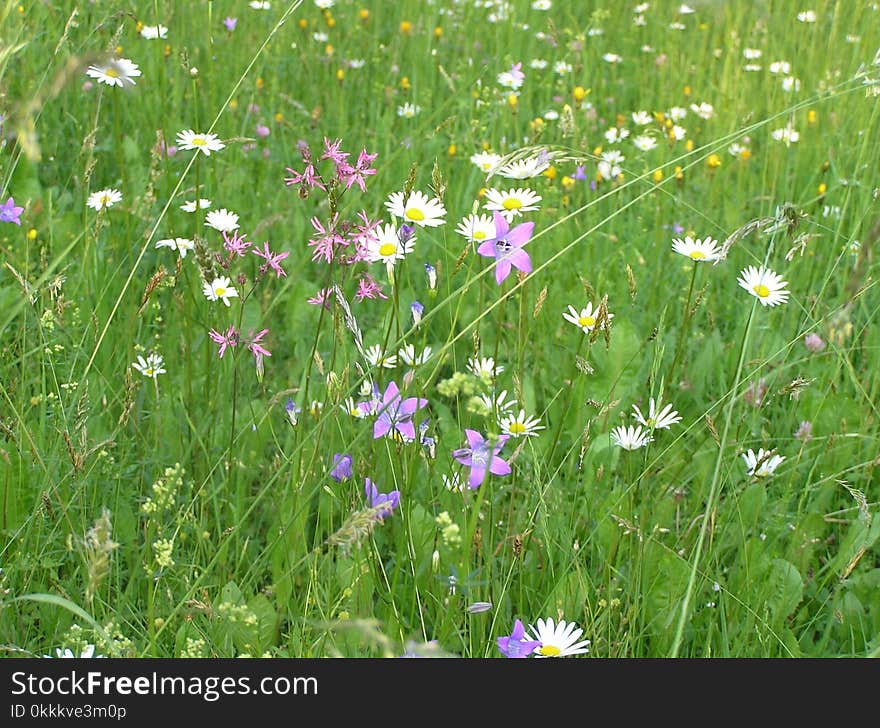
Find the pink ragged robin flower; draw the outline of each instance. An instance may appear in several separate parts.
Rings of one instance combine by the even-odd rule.
[[[280,267],[280,262],[288,257],[290,253],[286,251],[278,254],[273,254],[269,248],[268,242],[263,242],[263,251],[256,249],[250,251],[259,257],[263,258],[267,261],[259,268],[262,275],[270,269],[276,272],[276,277],[286,277],[286,272]]]
[[[238,332],[234,326],[230,325],[226,332],[222,334],[213,329],[209,330],[209,336],[215,344],[219,344],[218,357],[222,358],[225,352],[228,347],[234,347],[238,344],[239,340]]]

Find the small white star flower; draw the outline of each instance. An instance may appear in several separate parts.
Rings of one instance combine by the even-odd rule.
[[[144,357],[139,355],[136,362],[134,362],[130,365],[144,376],[156,380],[159,374],[166,373],[163,359],[159,354],[150,353],[145,360]]]
[[[778,467],[785,459],[785,457],[773,453],[773,451],[766,451],[760,447],[756,455],[751,448],[741,455],[747,468],[747,474],[757,478],[763,478],[772,475]]]
[[[231,305],[229,299],[238,297],[238,291],[232,286],[229,277],[222,276],[214,279],[211,283],[205,282],[203,285],[203,294],[211,301],[221,300],[228,307]]]
[[[387,355],[383,352],[381,346],[377,344],[366,349],[364,353],[368,363],[375,367],[389,368],[395,368],[397,365],[397,356],[393,354]]]
[[[650,430],[657,429],[669,429],[672,425],[681,421],[682,417],[678,415],[678,412],[672,409],[672,404],[668,404],[663,408],[660,403],[656,404],[654,398],[649,398],[649,407],[647,416],[643,415],[638,406],[634,404],[632,416],[642,425]]]

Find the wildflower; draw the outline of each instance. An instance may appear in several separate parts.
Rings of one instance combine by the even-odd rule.
[[[552,618],[548,618],[546,622],[539,618],[537,622],[537,629],[530,625],[531,638],[538,641],[541,646],[534,650],[535,657],[539,658],[572,656],[588,652],[589,640],[577,641],[584,632],[573,622],[568,623],[562,619],[556,626]]]
[[[246,240],[244,234],[239,235],[233,231],[231,239],[225,230],[222,234],[224,239],[224,243],[223,247],[231,254],[238,257],[244,257],[249,249],[253,244]]]
[[[415,236],[411,234],[407,236],[400,234],[397,228],[393,223],[377,227],[368,240],[366,253],[368,262],[385,262],[387,266],[393,267],[396,261],[404,259],[407,254],[413,252],[415,245]]]
[[[337,483],[352,477],[353,473],[352,467],[353,461],[352,457],[348,454],[335,453],[333,457],[333,466],[330,472],[330,477],[334,479]]]
[[[491,379],[505,371],[503,365],[496,365],[494,358],[490,357],[479,358],[477,357],[472,357],[468,359],[467,366],[468,370],[475,376],[481,379]]]
[[[292,398],[288,398],[285,404],[285,412],[291,425],[295,427],[298,423],[298,414],[302,411],[300,406],[296,405]]]
[[[225,352],[228,347],[235,347],[238,343],[239,339],[238,332],[234,326],[230,325],[225,333],[220,333],[212,328],[209,332],[209,336],[214,343],[218,344],[219,348],[217,357],[222,358]]]
[[[305,188],[311,189],[316,188],[326,191],[326,188],[321,178],[313,164],[309,162],[301,174],[287,166],[286,171],[290,173],[292,177],[284,178],[285,186],[301,185]]]
[[[604,136],[609,144],[613,144],[618,143],[629,137],[630,133],[628,129],[624,128],[612,127],[605,131]]]
[[[166,39],[168,28],[160,24],[156,26],[143,26],[140,33],[141,37],[145,39]]]
[[[276,278],[286,277],[286,272],[280,267],[280,262],[288,257],[290,253],[286,251],[278,254],[273,254],[269,248],[268,242],[264,242],[262,251],[255,249],[251,251],[254,255],[265,259],[266,263],[261,266],[260,271],[264,272],[270,269],[276,272]]]
[[[509,276],[512,267],[524,273],[530,273],[532,269],[531,261],[528,255],[522,248],[531,238],[534,227],[534,222],[523,223],[510,230],[508,221],[499,213],[495,211],[494,216],[495,233],[494,237],[481,243],[476,252],[482,256],[496,259],[495,273],[496,281],[499,285]]]
[[[92,65],[87,68],[86,74],[100,83],[113,87],[123,87],[127,83],[132,86],[136,85],[135,78],[141,76],[141,72],[136,64],[129,59],[120,58],[111,60],[105,64]]]
[[[223,24],[227,31],[231,33],[235,30],[237,23],[237,18],[227,16],[223,21]]]
[[[541,646],[541,641],[526,639],[525,628],[520,620],[516,618],[513,629],[510,635],[497,638],[497,642],[498,648],[503,655],[508,658],[526,658]]]
[[[206,225],[222,233],[229,233],[239,228],[239,215],[224,208],[219,210],[213,210],[208,213],[205,220]]]
[[[365,494],[371,508],[377,508],[382,507],[382,510],[378,512],[376,517],[381,520],[384,516],[392,514],[394,509],[398,507],[400,496],[399,490],[395,490],[385,494],[378,492],[378,489],[369,478],[365,478]]]
[[[229,298],[238,297],[238,292],[231,284],[229,277],[222,276],[214,279],[211,283],[203,282],[203,294],[211,301],[222,300],[224,304],[228,307],[230,306]]]
[[[373,161],[377,158],[378,154],[369,154],[364,148],[359,155],[355,167],[346,164],[337,165],[337,174],[340,181],[346,185],[346,189],[350,189],[356,183],[362,191],[366,191],[366,186],[365,177],[375,175],[377,170],[370,167]]]
[[[403,218],[409,223],[413,223],[421,227],[436,227],[445,223],[446,210],[438,198],[429,199],[424,193],[415,190],[404,200],[404,192],[396,192],[391,194],[385,204],[390,213],[396,217]]]
[[[519,414],[515,416],[511,415],[502,416],[499,420],[499,427],[503,433],[515,438],[524,437],[537,437],[540,430],[547,429],[540,423],[540,419],[527,416],[524,409],[520,409]]]
[[[777,61],[773,62],[769,65],[768,69],[770,73],[775,75],[780,74],[785,75],[789,75],[791,70],[791,66],[788,62],[783,60],[784,61]]]
[[[760,407],[768,391],[768,387],[765,379],[761,378],[757,381],[751,382],[749,386],[743,394],[743,398],[746,403],[753,407]]]
[[[378,405],[378,417],[374,424],[374,439],[384,436],[391,432],[392,437],[396,434],[408,441],[416,440],[416,435],[413,417],[418,410],[424,408],[428,403],[427,399],[413,397],[402,400],[396,383],[392,381],[387,386],[381,401]]]
[[[612,64],[616,64],[620,63],[623,59],[619,54],[613,53],[605,53],[602,57],[604,61]]]
[[[465,434],[468,441],[468,447],[455,450],[452,455],[458,462],[470,468],[469,489],[475,489],[480,487],[486,477],[486,470],[494,475],[503,476],[511,473],[510,465],[498,455],[508,439],[508,435],[500,435],[493,439],[485,438],[479,433],[473,430],[465,429]]]
[[[105,655],[95,654],[96,645],[90,644],[86,644],[77,655],[70,648],[66,648],[63,650],[60,648],[56,648],[55,653],[56,653],[55,657],[65,659],[76,659],[95,658],[93,659],[105,658]],[[52,655],[43,655],[47,658],[52,658]]]
[[[790,76],[786,76],[788,77],[783,78],[782,85],[782,89],[787,92],[799,91],[801,87],[801,83],[800,79]]]
[[[645,417],[637,405],[633,405],[633,411],[632,416],[642,425],[650,430],[659,429],[668,429],[674,424],[679,423],[682,419],[674,409],[673,411],[671,403],[661,408],[660,404],[655,405],[655,398],[649,398],[649,408],[647,417]]]
[[[408,366],[415,367],[424,364],[430,359],[432,352],[431,347],[425,347],[420,354],[416,354],[414,345],[408,343],[398,351],[399,359]]]
[[[319,160],[330,160],[337,166],[346,163],[346,159],[350,156],[348,152],[344,152],[340,148],[342,140],[337,138],[333,143],[326,136],[323,139],[324,152]]]
[[[252,0],[249,3],[249,7],[256,10],[267,10],[271,9],[271,3],[267,0]]]
[[[7,222],[21,226],[20,216],[24,209],[23,207],[15,205],[14,199],[11,196],[4,204],[0,205],[0,222]]]
[[[536,156],[521,160],[517,160],[501,167],[496,172],[501,176],[508,179],[529,179],[540,175],[548,171],[552,157],[549,154],[543,153]]]
[[[825,349],[826,344],[818,334],[810,333],[805,336],[804,341],[805,346],[810,353],[817,353]]]
[[[184,130],[179,132],[176,137],[177,145],[184,150],[195,150],[202,153],[206,156],[210,156],[211,152],[216,152],[222,150],[227,145],[219,140],[218,136],[212,133],[197,133],[192,130]]]
[[[816,22],[817,18],[816,12],[812,10],[805,10],[807,11],[802,11],[797,14],[797,19],[799,22],[811,24]]]
[[[179,208],[185,212],[192,213],[197,212],[197,209],[205,209],[210,208],[212,201],[204,198],[199,198],[198,200],[186,201]]]
[[[719,257],[720,250],[717,247],[717,242],[710,237],[703,239],[694,239],[687,235],[684,240],[677,238],[673,238],[673,251],[688,257],[692,260],[698,262],[707,262],[715,260]]]
[[[470,161],[478,167],[482,171],[486,173],[493,171],[503,159],[500,155],[488,152],[481,152],[475,154],[470,157]]]
[[[437,287],[437,275],[436,268],[430,264],[426,263],[425,266],[425,271],[428,283],[428,287],[430,291],[435,291]]]
[[[507,71],[498,74],[497,81],[501,86],[516,91],[522,86],[526,75],[521,70],[522,66],[521,62],[515,64]]]
[[[639,449],[645,446],[654,440],[647,431],[643,432],[641,426],[619,426],[612,429],[611,436],[615,444],[624,449],[631,451]]]
[[[775,140],[784,142],[788,146],[793,143],[797,143],[799,140],[799,133],[793,127],[790,122],[786,127],[774,130],[771,137]]]
[[[368,412],[363,409],[359,404],[354,401],[353,397],[347,397],[340,407],[347,414],[352,417],[359,419],[365,418],[367,416]]]
[[[747,474],[757,478],[763,478],[772,475],[781,463],[785,460],[784,456],[773,454],[773,451],[766,451],[760,447],[756,455],[751,448],[741,455],[747,468]]]
[[[512,398],[507,400],[508,390],[503,390],[498,394],[482,394],[477,397],[477,402],[484,412],[488,414],[496,413],[500,415],[505,415],[516,407],[517,401]]]
[[[569,304],[568,308],[568,312],[563,314],[563,318],[581,329],[584,333],[588,333],[594,330],[598,319],[599,309],[598,305],[594,310],[592,303],[588,302],[585,308],[579,311]],[[606,313],[605,319],[600,327],[601,329],[605,329],[605,323],[610,322],[614,315],[610,313]]]
[[[132,363],[131,366],[138,371],[145,377],[150,377],[156,380],[159,374],[166,374],[163,357],[154,353],[150,353],[145,360],[140,354],[137,358],[137,361]]]
[[[327,288],[321,289],[313,296],[306,300],[308,304],[322,306],[328,310],[332,307],[330,301],[334,293],[332,286]]]
[[[643,126],[652,123],[653,119],[652,115],[646,111],[640,110],[631,114],[631,117],[634,123],[639,126]]]
[[[813,438],[812,433],[812,423],[806,420],[800,422],[798,429],[794,435],[795,438],[804,442],[805,443],[809,441]]]
[[[410,102],[406,102],[397,108],[397,113],[398,117],[408,118],[412,118],[421,112],[421,107]]]
[[[572,72],[572,65],[569,63],[561,60],[556,62],[555,62],[553,67],[555,72],[559,75],[566,75]]]
[[[484,207],[489,211],[498,212],[509,222],[526,212],[533,211],[539,209],[537,203],[543,198],[527,188],[519,188],[503,191],[493,188],[486,191]]]
[[[649,151],[657,147],[657,141],[655,137],[647,135],[640,135],[633,138],[632,144],[642,151]]]
[[[374,367],[393,368],[397,366],[397,359],[395,355],[386,355],[378,344],[366,349],[365,356],[366,360]]]
[[[695,104],[691,104],[690,109],[700,117],[705,120],[708,120],[714,117],[715,113],[714,107],[712,105],[702,101],[699,105]]]
[[[784,303],[788,300],[789,292],[785,288],[788,283],[771,270],[763,267],[757,269],[752,265],[742,271],[738,282],[740,286],[758,299],[762,306],[773,306]]]
[[[413,301],[410,307],[412,315],[413,321],[413,325],[417,327],[420,325],[422,319],[424,308],[423,304],[418,301]]]
[[[122,193],[115,189],[110,188],[91,193],[87,199],[87,206],[97,211],[109,208],[122,200]]]
[[[387,299],[387,296],[383,293],[379,284],[369,273],[364,273],[358,281],[358,288],[355,294],[355,299],[360,302],[366,299]]]
[[[254,335],[251,331],[245,340],[248,350],[254,355],[258,376],[262,378],[263,357],[271,357],[271,353],[262,346],[261,342],[265,335],[269,333],[269,329],[264,329]]]

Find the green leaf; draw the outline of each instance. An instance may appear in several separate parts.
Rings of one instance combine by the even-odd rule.
[[[766,603],[773,617],[777,622],[784,619],[794,612],[803,597],[803,581],[796,567],[790,562],[783,559],[774,559],[771,563],[768,581],[770,593]]]

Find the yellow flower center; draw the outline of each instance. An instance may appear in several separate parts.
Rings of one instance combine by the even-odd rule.
[[[704,252],[697,250],[693,250],[689,255],[690,258],[694,260],[705,260],[706,256]]]
[[[758,284],[753,287],[754,292],[760,297],[765,298],[770,295],[770,291],[767,286],[762,284]]]
[[[586,327],[591,327],[595,325],[596,321],[595,317],[589,316],[582,316],[578,318],[578,322],[579,326]]]
[[[503,206],[505,210],[516,210],[520,209],[523,205],[522,201],[517,198],[513,197],[507,197],[503,202]]]
[[[526,428],[524,424],[520,422],[516,421],[509,425],[509,432],[512,434],[521,434],[525,432]]]
[[[406,218],[413,221],[422,221],[425,219],[425,215],[423,211],[417,208],[411,208],[406,210],[405,215]]]
[[[190,143],[196,146],[204,146],[208,143],[204,137],[194,137]]]
[[[560,655],[561,651],[559,648],[553,645],[545,645],[538,649],[538,653],[546,657],[554,657]]]
[[[109,195],[107,194],[103,194],[100,199],[100,203],[104,206],[110,204],[111,200]]]
[[[394,243],[390,242],[386,242],[379,247],[378,251],[381,257],[388,257],[394,255],[397,249],[397,247]]]
[[[155,370],[151,367],[147,367],[144,372],[146,376],[153,376]]]
[[[474,231],[473,234],[473,238],[477,240],[482,240],[486,238],[486,233],[483,231]]]
[[[226,288],[224,287],[219,287],[215,288],[215,295],[218,297],[222,297],[226,295]]]
[[[120,78],[120,73],[116,69],[112,67],[108,67],[105,71],[105,75],[112,78]]]
[[[650,428],[654,428],[655,426],[655,422],[654,418],[647,418],[645,421],[647,426]]]

